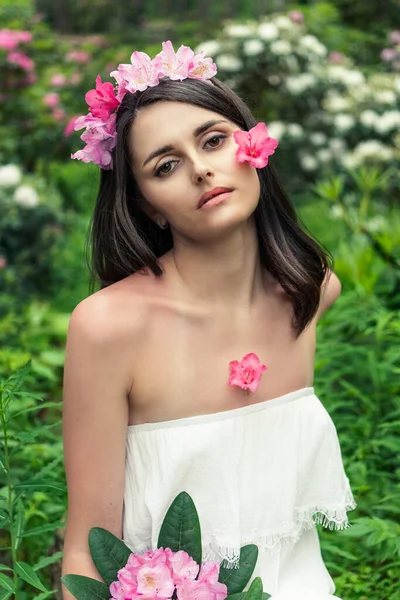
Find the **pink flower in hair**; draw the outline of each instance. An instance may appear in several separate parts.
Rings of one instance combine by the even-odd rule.
[[[234,360],[229,362],[230,372],[229,381],[229,385],[234,386],[238,386],[245,390],[256,391],[260,382],[262,374],[267,368],[265,364],[260,364],[260,358],[254,353],[247,353],[241,361]]]
[[[86,146],[81,150],[71,155],[71,158],[81,160],[84,162],[93,162],[105,169],[112,169],[112,157],[111,152],[116,144],[117,133],[115,129],[116,114],[111,114],[107,120],[103,120],[90,114],[79,117],[75,120],[74,129],[77,130],[86,128],[85,132],[81,135],[81,139],[86,142]]]
[[[100,74],[96,79],[96,88],[86,93],[85,99],[93,116],[103,119],[107,119],[109,116],[111,111],[115,109],[119,106],[119,102],[114,93],[114,88],[111,82],[102,82]]]
[[[201,52],[194,56],[190,64],[188,76],[191,78],[200,79],[208,79],[215,76],[217,69],[215,64],[212,59],[208,57],[204,59],[205,51],[201,51]]]
[[[234,140],[239,146],[236,155],[238,162],[248,161],[250,165],[256,168],[264,168],[268,163],[268,157],[273,154],[279,143],[276,139],[270,137],[265,123],[259,123],[249,131],[238,130],[234,132]]]
[[[162,43],[163,50],[154,58],[154,63],[160,76],[166,76],[173,80],[182,80],[188,77],[190,64],[194,56],[194,52],[189,47],[181,45],[176,54],[170,40]]]

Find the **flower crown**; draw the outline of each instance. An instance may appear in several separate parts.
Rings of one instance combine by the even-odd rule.
[[[111,152],[115,146],[117,134],[115,126],[117,110],[127,92],[143,91],[147,88],[157,86],[161,77],[167,77],[173,80],[182,80],[188,78],[206,80],[215,76],[217,69],[215,64],[211,58],[206,58],[204,50],[196,54],[189,47],[181,45],[176,54],[171,41],[162,42],[162,51],[152,59],[144,52],[134,51],[131,57],[131,64],[120,64],[116,70],[109,73],[117,82],[116,91],[113,84],[109,82],[102,82],[99,74],[96,79],[96,88],[89,91],[85,94],[85,99],[89,107],[89,113],[76,119],[74,126],[75,131],[86,128],[84,132],[80,137],[87,144],[84,148],[71,155],[71,158],[94,163],[107,170],[113,168],[112,156]]]

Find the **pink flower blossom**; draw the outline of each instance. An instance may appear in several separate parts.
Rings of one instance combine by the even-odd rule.
[[[64,120],[66,114],[64,110],[60,108],[56,108],[52,111],[52,115],[55,120],[60,121]]]
[[[288,13],[289,18],[295,23],[300,24],[302,24],[304,21],[304,16],[302,12],[300,11],[293,10]]]
[[[392,43],[396,44],[400,44],[400,30],[394,30],[389,33],[389,39]]]
[[[82,75],[79,73],[73,73],[70,77],[68,81],[69,84],[74,85],[75,85],[80,83],[82,79]]]
[[[98,75],[96,79],[96,88],[86,93],[85,99],[93,116],[98,117],[102,119],[106,119],[110,116],[110,112],[119,106],[119,102],[114,93],[114,86],[109,82],[102,83],[100,75]]]
[[[139,595],[146,596],[152,600],[158,599],[171,598],[175,587],[171,576],[171,572],[165,564],[157,564],[153,567],[146,565],[144,565],[139,568],[137,572],[137,592]]]
[[[253,392],[257,391],[261,378],[262,374],[267,368],[267,366],[260,363],[259,357],[254,353],[250,353],[245,355],[241,361],[234,360],[229,363],[230,370],[229,381],[229,385],[234,386],[238,386],[245,390],[248,389]]]
[[[276,139],[270,137],[265,123],[259,123],[249,131],[238,130],[234,132],[234,140],[239,146],[236,155],[238,162],[248,161],[250,165],[256,168],[264,168],[268,163],[268,157],[273,154],[279,143]]]
[[[0,269],[4,269],[6,267],[7,263],[7,261],[5,257],[4,256],[0,256]]]
[[[336,51],[334,51],[329,54],[329,61],[336,64],[344,62],[345,58],[346,58],[344,54],[340,52]]]
[[[162,43],[163,50],[154,58],[154,62],[160,76],[166,76],[173,80],[182,80],[188,77],[189,70],[191,62],[194,56],[194,52],[189,47],[181,45],[176,54],[170,40]]]
[[[87,143],[84,148],[71,155],[71,158],[81,160],[86,163],[93,162],[106,170],[112,168],[112,158],[111,151],[115,148],[117,134],[115,130],[115,126],[116,114],[114,113],[105,121],[89,113],[88,115],[79,117],[75,120],[74,129],[77,130],[86,128],[85,132],[81,135],[81,139]]]
[[[195,579],[199,571],[199,567],[198,563],[191,558],[185,551],[179,551],[174,553],[169,560],[169,564],[172,570],[175,579],[181,580],[182,579]]]
[[[7,57],[7,62],[17,65],[26,71],[32,71],[35,65],[33,60],[24,54],[20,52],[10,52]]]
[[[84,51],[76,50],[72,50],[66,54],[66,59],[69,61],[84,64],[88,63],[91,57],[91,56],[88,52]]]
[[[9,30],[3,29],[4,30],[0,30],[0,48],[2,48],[6,50],[14,50],[18,45],[18,39],[15,35],[15,32]]]
[[[397,56],[397,52],[396,49],[390,48],[386,48],[381,51],[381,58],[385,61],[389,62],[393,60]]]
[[[75,128],[74,129],[75,123],[76,121],[79,116],[80,115],[74,115],[74,116],[70,118],[66,126],[65,125],[64,133],[63,131],[65,137],[69,137],[74,132]]]
[[[189,66],[189,71],[188,75],[190,78],[201,79],[208,79],[215,76],[217,69],[215,64],[211,58],[204,58],[205,51],[201,51],[201,52],[194,56]]]
[[[47,106],[51,108],[57,107],[59,103],[59,96],[56,92],[52,92],[47,94],[43,97],[43,103]]]
[[[60,73],[52,76],[50,80],[51,85],[55,87],[60,87],[66,84],[67,80],[67,78],[64,74]]]

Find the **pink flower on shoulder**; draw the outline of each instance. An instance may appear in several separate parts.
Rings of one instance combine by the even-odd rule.
[[[159,76],[166,76],[173,80],[182,80],[188,77],[189,70],[191,61],[194,57],[194,52],[189,47],[181,45],[176,53],[170,40],[162,43],[163,50],[154,58],[154,65],[158,72]]]
[[[254,127],[248,131],[238,130],[234,132],[234,140],[239,146],[236,155],[238,162],[248,161],[250,165],[256,168],[264,168],[268,163],[268,157],[273,154],[279,143],[276,139],[270,137],[265,123],[260,122]]]
[[[229,363],[230,370],[229,381],[229,385],[234,386],[238,386],[245,390],[247,389],[253,392],[257,391],[263,372],[268,368],[265,364],[260,364],[260,358],[254,353],[247,353],[241,361],[234,360]]]
[[[109,116],[111,111],[115,109],[119,106],[119,102],[114,93],[114,88],[111,82],[102,82],[100,74],[96,79],[96,88],[87,92],[85,96],[85,99],[93,116],[103,119],[107,119]]]

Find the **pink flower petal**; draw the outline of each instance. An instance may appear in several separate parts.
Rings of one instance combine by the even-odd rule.
[[[269,156],[273,154],[279,142],[273,138],[270,137],[265,123],[259,123],[248,132],[240,130],[234,131],[234,139],[238,146],[236,157],[239,162],[248,161],[250,165],[256,168],[264,168],[268,163]]]

